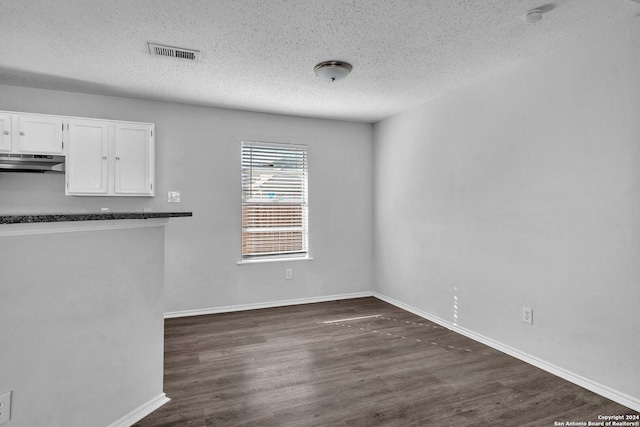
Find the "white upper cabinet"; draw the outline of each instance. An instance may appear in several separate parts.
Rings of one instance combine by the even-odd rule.
[[[154,158],[153,125],[130,123],[115,123],[115,138],[114,142],[115,162],[114,193],[121,195],[154,195],[153,183],[154,169]]]
[[[70,119],[68,126],[68,147],[66,165],[67,183],[66,194],[103,195],[107,195],[109,191],[109,131],[110,123],[105,121]]]
[[[59,155],[66,156],[65,174],[66,182],[65,194],[77,196],[142,196],[153,197],[155,193],[155,125],[151,123],[123,122],[118,121],[25,113],[6,111],[0,111],[0,151],[14,154]]]
[[[10,115],[4,114],[0,114],[0,152],[10,152],[12,148],[12,125],[12,119]]]
[[[38,116],[21,115],[18,119],[19,124],[18,131],[18,151],[21,153],[46,154],[63,154],[63,118],[54,116]]]
[[[68,137],[66,163],[66,194],[77,196],[154,196],[155,155],[154,148],[153,124],[104,121],[100,120],[78,119],[71,118],[68,125],[69,132]]]

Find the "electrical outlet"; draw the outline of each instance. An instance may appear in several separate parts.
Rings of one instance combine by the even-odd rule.
[[[11,409],[11,391],[10,391],[0,395],[0,425],[10,421]]]
[[[532,314],[532,308],[522,306],[522,320],[524,323],[531,324],[533,323]]]
[[[179,203],[180,201],[180,191],[169,191],[168,194],[168,202],[171,203]]]
[[[285,279],[287,280],[291,280],[293,277],[293,270],[291,268],[287,268],[285,271]]]

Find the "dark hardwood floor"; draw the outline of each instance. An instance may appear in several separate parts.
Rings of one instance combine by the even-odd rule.
[[[165,320],[165,392],[173,400],[139,422],[135,426],[303,426],[554,426],[554,421],[598,421],[598,415],[638,414],[629,409],[493,349],[374,298],[360,299]],[[335,320],[374,315],[381,316],[327,323]]]

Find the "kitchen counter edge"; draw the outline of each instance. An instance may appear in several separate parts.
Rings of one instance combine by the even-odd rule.
[[[0,225],[5,224],[45,223],[50,222],[64,222],[87,221],[116,220],[128,220],[164,218],[187,217],[193,216],[192,212],[103,212],[99,213],[69,213],[47,214],[16,214],[6,215],[0,214]]]

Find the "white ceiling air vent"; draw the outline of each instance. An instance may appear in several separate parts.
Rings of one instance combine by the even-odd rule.
[[[171,57],[185,59],[195,61],[199,61],[200,57],[200,51],[196,50],[182,48],[163,45],[153,43],[149,42],[148,46],[150,54],[155,55]]]

